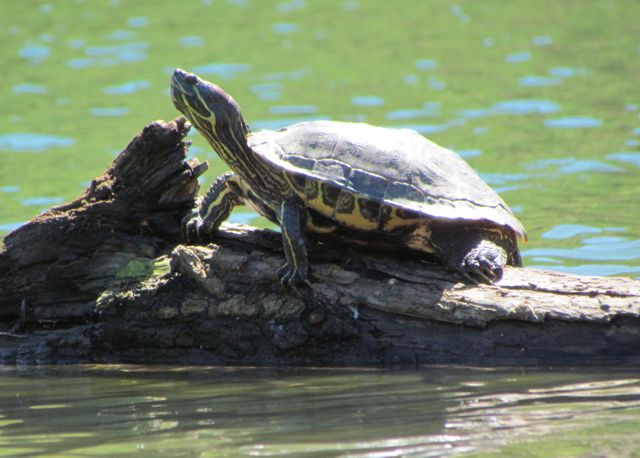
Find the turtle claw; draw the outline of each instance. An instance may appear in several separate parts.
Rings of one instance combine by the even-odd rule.
[[[458,270],[463,277],[470,282],[476,285],[481,283],[492,284],[499,281],[503,275],[503,268],[506,262],[505,258],[502,252],[489,247],[480,245],[468,253],[464,258]]]
[[[198,210],[194,209],[188,214],[184,217],[181,223],[182,229],[182,238],[185,243],[190,244],[196,242],[200,240],[200,230],[203,225],[203,221],[199,214]]]

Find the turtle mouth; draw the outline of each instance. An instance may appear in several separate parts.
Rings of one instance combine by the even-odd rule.
[[[188,118],[193,122],[193,110],[201,112],[203,116],[208,116],[208,111],[202,107],[198,95],[202,90],[202,85],[203,81],[196,75],[177,68],[174,72],[171,81],[171,97],[175,107]]]
[[[178,83],[181,85],[186,85],[195,86],[200,82],[200,78],[196,75],[188,72],[180,68],[175,68],[172,79],[172,83]]]
[[[193,97],[196,92],[196,88],[200,81],[200,79],[197,75],[185,71],[177,67],[173,74],[171,82],[171,94],[174,101],[181,98],[183,96]]]
[[[215,84],[202,79],[194,73],[191,73],[177,67],[173,74],[171,82],[171,94],[174,102],[180,101],[184,98],[190,104],[198,104],[199,99],[205,106],[210,107],[218,103],[230,101],[231,97]]]

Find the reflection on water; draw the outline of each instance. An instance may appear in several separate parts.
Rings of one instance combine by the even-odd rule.
[[[130,63],[142,61],[148,58],[149,42],[135,42],[133,43],[125,43],[117,45],[93,46],[88,46],[84,47],[84,53],[90,57],[83,57],[68,59],[67,64],[68,66],[76,69],[100,66],[115,66],[124,63]]]
[[[542,234],[542,238],[561,239],[565,239],[577,236],[577,235],[588,234],[601,233],[603,229],[591,226],[578,224],[563,224],[556,226],[549,231]]]
[[[390,111],[387,115],[387,120],[398,120],[411,119],[425,117],[437,117],[441,116],[440,110],[441,104],[437,102],[425,102],[422,108],[410,109],[402,109]]]
[[[199,36],[190,35],[186,36],[180,37],[179,42],[181,45],[189,47],[190,46],[195,47],[199,47],[204,45],[204,39]]]
[[[597,118],[592,117],[588,116],[568,116],[566,117],[547,119],[546,118],[544,122],[547,127],[562,128],[588,128],[599,127],[603,125],[603,121]]]
[[[215,77],[225,79],[232,79],[237,78],[238,74],[248,72],[251,67],[249,64],[241,63],[209,63],[211,64],[201,65],[186,70],[192,71],[205,77]]]
[[[620,152],[618,153],[613,153],[606,156],[607,159],[624,162],[633,164],[640,169],[640,152]]]
[[[292,23],[278,23],[272,25],[272,30],[277,33],[280,34],[288,34],[298,32],[300,31],[300,27],[298,24]]]
[[[277,130],[295,123],[302,122],[320,120],[328,120],[329,117],[321,115],[312,115],[304,116],[305,115],[291,118],[276,118],[261,120],[256,120],[250,123],[253,130],[261,130],[265,129],[270,130]]]
[[[527,61],[531,59],[532,57],[531,53],[528,51],[524,51],[520,52],[512,53],[506,56],[505,60],[509,63],[518,63]]]
[[[397,372],[357,370],[296,370],[120,367],[5,369],[0,381],[0,453],[13,456],[23,453],[63,456],[103,454],[119,455],[140,452],[165,456],[180,454],[272,456],[283,454],[321,456],[451,456],[469,453],[508,455],[541,444],[556,452],[532,456],[555,456],[578,445],[591,453],[611,445],[611,438],[640,427],[640,372],[629,370],[613,375],[608,371],[588,370],[536,371],[455,369],[433,368],[418,372]],[[620,451],[635,449],[634,434],[615,442]]]
[[[21,84],[14,85],[12,89],[14,93],[23,94],[44,94],[49,91],[45,85],[29,83],[19,83]]]
[[[523,256],[540,256],[566,258],[599,261],[611,260],[615,261],[632,260],[640,256],[640,239],[631,239],[624,237],[604,236],[602,237],[586,238],[580,240],[580,245],[574,248],[541,248],[526,250],[523,251]]]
[[[42,196],[44,197],[34,197],[22,200],[22,204],[28,206],[33,206],[44,207],[51,206],[63,203],[64,199],[61,197],[48,197]]]
[[[308,114],[313,114],[318,112],[318,107],[315,105],[281,105],[277,106],[271,106],[268,111],[272,114],[277,115]]]
[[[525,166],[531,170],[543,170],[545,174],[551,174],[555,176],[584,173],[601,172],[610,173],[623,172],[626,170],[622,167],[616,166],[597,160],[585,159],[579,159],[572,157],[567,158],[563,158],[543,159]]]
[[[528,75],[520,78],[518,82],[520,86],[530,87],[545,86],[554,86],[560,84],[561,80],[558,78],[548,76],[540,75]]]
[[[75,144],[75,139],[67,137],[53,135],[33,133],[11,133],[0,135],[0,150],[19,152],[33,151],[38,152],[45,151],[54,147],[67,147]]]
[[[151,87],[151,82],[147,80],[134,80],[114,86],[109,86],[104,88],[103,91],[105,94],[116,95],[125,95],[132,94],[138,91],[143,89],[147,89]]]
[[[92,116],[103,117],[119,117],[127,115],[129,113],[129,109],[126,107],[92,107],[89,112]]]
[[[50,56],[51,51],[51,47],[41,45],[29,44],[22,48],[18,53],[19,56],[30,61],[31,63],[36,64],[41,62]]]
[[[357,96],[351,98],[351,104],[355,106],[367,107],[372,106],[379,106],[384,105],[384,100],[382,97],[374,96]]]
[[[78,196],[76,183],[87,182],[107,168],[117,147],[124,146],[147,121],[178,116],[171,102],[168,87],[171,71],[179,65],[227,88],[240,103],[252,129],[277,129],[295,122],[323,119],[366,122],[392,127],[411,128],[462,154],[517,212],[529,232],[527,264],[547,267],[598,274],[638,270],[640,257],[619,261],[617,252],[640,238],[636,201],[640,191],[640,102],[635,81],[640,73],[635,26],[628,11],[638,9],[633,1],[566,3],[549,0],[507,7],[494,0],[454,4],[414,1],[399,10],[392,2],[276,0],[206,0],[176,5],[142,1],[129,4],[116,0],[110,2],[46,3],[34,8],[26,2],[8,2],[0,18],[0,58],[7,69],[0,98],[0,154],[5,158],[0,169],[0,188],[19,185],[17,192],[3,192],[0,198],[0,236],[19,221],[28,221],[44,208],[29,199],[72,199]],[[563,225],[625,228],[623,242],[600,239],[583,242],[585,234],[556,238],[542,236]],[[210,161],[211,170],[202,178],[203,187],[226,168],[202,137],[193,132],[192,154]],[[527,27],[517,26],[527,16]],[[613,246],[612,258],[604,259]]]

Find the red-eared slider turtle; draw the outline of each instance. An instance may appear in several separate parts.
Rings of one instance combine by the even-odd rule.
[[[247,204],[281,227],[286,263],[279,273],[283,285],[293,286],[306,280],[308,266],[304,237],[360,244],[400,252],[407,250],[423,254],[426,258],[440,262],[473,283],[498,281],[505,264],[522,266],[516,240],[526,238],[523,227],[503,200],[455,153],[432,142],[412,130],[375,127],[368,124],[324,121],[298,123],[277,131],[250,132],[236,102],[218,86],[177,68],[170,83],[173,103],[209,142],[232,170],[216,180],[198,206],[183,222],[184,235],[187,242],[209,239],[236,205]]]

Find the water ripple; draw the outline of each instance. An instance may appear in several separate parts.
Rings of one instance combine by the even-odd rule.
[[[125,43],[117,45],[99,46],[90,46],[85,48],[85,52],[89,57],[71,59],[67,61],[67,65],[74,68],[86,68],[96,66],[112,66],[127,62],[138,62],[146,59],[149,43],[145,42],[138,42],[134,43]]]
[[[519,85],[525,87],[537,87],[552,86],[559,85],[562,81],[558,78],[547,76],[532,75],[528,75],[521,78],[518,82]]]
[[[562,110],[562,106],[553,101],[546,99],[510,99],[496,102],[491,107],[485,108],[474,108],[461,110],[457,113],[465,118],[470,119],[499,115],[519,115],[542,114],[548,114],[558,112]]]
[[[301,29],[299,25],[294,23],[277,23],[272,25],[272,29],[275,33],[282,34],[289,34],[299,32]]]
[[[596,172],[615,173],[624,172],[626,169],[593,159],[577,159],[573,157],[567,157],[565,158],[557,158],[543,159],[524,165],[531,170],[542,170],[549,171],[551,168],[554,175],[564,175],[589,172]]]
[[[439,65],[439,61],[435,59],[420,59],[416,61],[416,68],[420,70],[429,70],[437,68]]]
[[[261,120],[257,120],[251,123],[252,129],[257,130],[277,130],[295,123],[312,121],[321,120],[329,120],[330,118],[326,116],[317,116],[306,116],[290,118],[271,119]]]
[[[597,118],[586,116],[568,116],[559,118],[545,119],[544,124],[549,127],[556,128],[565,128],[569,129],[586,128],[593,128],[603,126],[603,121]]]
[[[133,17],[128,20],[127,23],[130,27],[138,28],[147,26],[150,22],[149,18],[145,16],[141,16],[137,17]]]
[[[478,157],[482,155],[482,150],[480,149],[467,149],[465,150],[456,150],[457,154],[464,158],[469,158]]]
[[[131,94],[143,89],[147,89],[151,87],[151,82],[148,80],[135,80],[118,85],[105,87],[102,91],[106,94],[115,95],[126,95]]]
[[[283,114],[287,115],[296,114],[313,114],[318,112],[318,107],[315,105],[281,105],[279,106],[273,106],[269,108],[269,112],[273,114],[281,115]]]
[[[40,63],[50,56],[51,52],[51,48],[47,46],[30,44],[22,48],[18,53],[19,56],[32,62],[33,63]]]
[[[517,115],[538,114],[546,114],[561,111],[561,107],[558,103],[545,99],[512,99],[493,103],[492,111],[499,114],[513,114]]]
[[[64,202],[64,197],[33,197],[22,200],[22,205],[27,206],[50,206]]]
[[[351,98],[351,104],[355,106],[380,106],[385,104],[384,98],[377,96],[356,96]]]
[[[284,13],[288,13],[297,9],[304,9],[306,5],[305,0],[291,0],[287,2],[278,3],[277,7],[279,11]]]
[[[95,107],[90,109],[90,115],[98,117],[119,117],[127,115],[129,113],[129,109],[125,107]]]
[[[251,92],[258,96],[262,100],[276,100],[280,99],[282,94],[283,84],[281,83],[261,83],[259,84],[255,84],[250,87]]]
[[[448,86],[446,82],[438,78],[434,77],[430,77],[427,82],[430,88],[434,90],[443,90],[447,88]]]
[[[618,152],[616,153],[612,153],[606,156],[607,159],[612,160],[630,163],[639,168],[640,168],[640,152]]]
[[[219,78],[224,79],[235,79],[239,74],[248,72],[251,68],[251,64],[241,63],[217,63],[212,63],[194,67],[193,71],[196,73],[206,75],[214,75]]]
[[[421,134],[426,135],[443,132],[448,130],[449,126],[446,124],[404,124],[400,125],[394,125],[390,127],[401,129],[409,129],[417,131]]]
[[[561,224],[556,226],[550,230],[542,234],[542,238],[559,239],[566,239],[574,237],[577,235],[588,234],[601,233],[603,229],[591,226],[579,224]]]
[[[560,66],[558,67],[554,67],[550,68],[548,72],[550,75],[562,78],[568,78],[580,75],[586,75],[590,72],[586,68],[582,67],[576,67]]]
[[[135,33],[129,30],[125,30],[119,29],[109,34],[104,38],[106,38],[110,40],[119,41],[128,40],[134,37]]]
[[[440,104],[436,102],[431,102],[423,104],[425,105],[422,108],[410,109],[404,109],[396,110],[392,111],[387,114],[387,119],[392,120],[396,120],[413,119],[423,117],[434,117],[440,115]]]
[[[36,152],[41,152],[56,147],[67,147],[76,144],[75,138],[35,133],[9,133],[0,135],[0,150],[5,150],[21,152],[25,152],[29,151]]]
[[[48,92],[48,88],[44,85],[31,83],[22,83],[14,85],[12,89],[13,93],[24,94],[44,94]]]
[[[0,224],[0,232],[11,232],[17,229],[21,226],[25,224],[27,222],[16,222],[18,223],[14,223]]]
[[[179,43],[184,46],[197,47],[203,46],[204,44],[204,40],[201,36],[187,35],[189,36],[184,36],[179,39]]]
[[[518,63],[527,61],[531,59],[532,57],[531,53],[528,51],[522,51],[520,52],[512,53],[506,56],[505,58],[506,62],[511,63]]]
[[[640,240],[621,237],[605,236],[601,237],[595,237],[582,240],[582,245],[574,248],[538,248],[522,251],[523,256],[529,257],[540,256],[580,260],[601,261],[627,261],[640,259]]]
[[[532,43],[537,46],[547,46],[552,44],[553,40],[551,36],[547,35],[540,35],[542,36],[537,36],[533,38]]]

